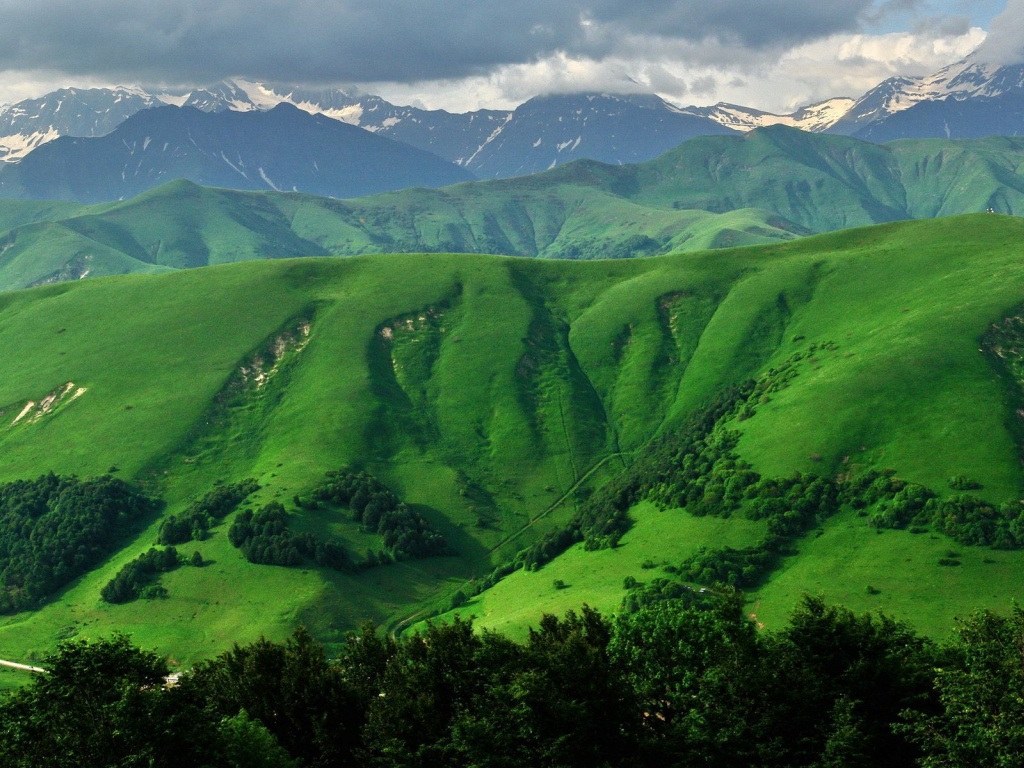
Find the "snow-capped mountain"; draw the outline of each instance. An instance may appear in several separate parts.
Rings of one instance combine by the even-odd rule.
[[[311,89],[282,84],[230,80],[179,93],[132,88],[59,90],[42,98],[0,107],[0,164],[20,161],[39,146],[60,136],[93,137],[105,135],[137,111],[161,105],[185,106],[212,113],[268,111],[282,104],[349,124],[439,156],[482,178],[501,178],[540,171],[575,159],[588,158],[614,164],[648,160],[690,138],[779,125],[815,132],[841,133],[879,142],[897,137],[950,137],[1024,133],[1019,104],[1009,95],[1024,96],[1024,64],[998,65],[985,62],[983,49],[928,76],[889,78],[858,99],[838,97],[810,105],[789,114],[776,114],[728,103],[705,107],[678,108],[653,95],[583,93],[534,97],[514,110],[483,110],[461,114],[396,105],[352,87]]]
[[[725,127],[738,131],[745,132],[757,128],[775,125],[782,125],[812,132],[825,132],[842,119],[856,102],[852,97],[838,97],[806,106],[790,114],[778,114],[766,112],[747,107],[722,102],[708,107],[690,107],[683,110],[688,113],[706,117]]]
[[[19,160],[41,144],[63,135],[90,136],[103,135],[113,130],[126,119],[137,112],[160,104],[161,100],[138,89],[117,88],[113,89],[61,89],[38,99],[27,100],[10,105],[0,105],[0,161],[10,162]]]
[[[920,103],[945,100],[965,101],[979,98],[992,99],[1010,93],[1024,93],[1024,64],[1002,65],[985,63],[977,52],[928,76],[890,78],[869,91],[859,99],[833,128],[834,132],[851,135],[857,134],[867,126],[909,109]]]
[[[671,105],[655,95],[585,93],[537,97],[529,100],[512,112],[465,162],[464,166],[481,178],[505,178],[546,170],[576,159],[587,158],[611,164],[637,163],[651,159],[695,136],[729,134],[734,132],[705,117],[692,114]]]
[[[997,96],[980,96],[967,99],[947,99],[922,101],[909,108],[869,124],[853,135],[858,138],[875,143],[883,143],[899,139],[918,138],[972,139],[993,136],[1024,136],[1024,92],[1009,91]]]
[[[19,163],[9,163],[0,168],[0,196],[99,202],[130,197],[175,179],[186,179],[203,185],[244,190],[296,191],[332,197],[353,197],[412,187],[439,187],[473,179],[471,174],[438,156],[320,115],[312,115],[284,103],[270,110],[204,112],[190,107],[163,106],[138,112],[105,137],[60,137],[27,154]]]
[[[571,94],[533,98],[513,111],[483,110],[460,114],[393,105],[381,98],[351,89],[301,89],[279,84],[263,84],[237,80],[220,83],[186,92],[88,91],[96,105],[78,110],[111,117],[106,121],[65,121],[59,110],[43,111],[25,102],[7,108],[10,112],[33,117],[11,128],[7,144],[20,150],[0,155],[0,160],[19,161],[30,149],[59,136],[93,137],[103,135],[135,111],[161,104],[195,108],[207,112],[267,110],[285,103],[312,114],[320,114],[435,154],[482,177],[491,178],[525,174],[584,157],[611,163],[629,163],[650,159],[696,135],[722,134],[732,131],[714,120],[673,106],[653,95]],[[124,108],[116,115],[109,105],[116,100]],[[38,101],[56,104],[55,95]]]

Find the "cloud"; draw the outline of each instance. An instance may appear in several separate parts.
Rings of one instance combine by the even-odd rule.
[[[977,58],[985,63],[1008,65],[1024,63],[1024,0],[1008,0],[1005,10],[992,21],[989,35],[978,51]]]
[[[697,62],[705,53],[725,57],[745,52],[776,55],[793,46],[858,28],[873,0],[565,0],[373,0],[34,0],[0,0],[0,71],[45,71],[128,82],[197,83],[231,76],[310,83],[365,81],[409,82],[481,75],[505,66],[526,65],[558,55],[597,61],[634,54],[652,45],[676,48],[678,57]]]

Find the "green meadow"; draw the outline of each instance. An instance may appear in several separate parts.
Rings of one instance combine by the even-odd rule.
[[[279,640],[301,623],[330,645],[367,618],[399,631],[448,608],[453,595],[550,531],[565,525],[586,495],[623,469],[654,436],[671,431],[724,387],[761,374],[814,344],[831,346],[802,360],[791,382],[742,423],[738,453],[764,474],[814,473],[832,476],[883,469],[947,495],[949,476],[970,476],[992,502],[1019,499],[1024,488],[1010,379],[980,348],[985,329],[1024,305],[1023,224],[1016,218],[984,214],[843,231],[782,244],[624,260],[546,261],[462,254],[396,255],[256,261],[154,275],[114,276],[0,294],[0,481],[35,477],[47,471],[86,477],[110,472],[166,500],[166,509],[141,523],[114,555],[37,610],[0,618],[0,659],[38,659],[66,637],[95,638],[119,631],[185,665],[261,635]],[[336,508],[302,509],[293,502],[342,466],[358,466],[381,480],[444,535],[458,555],[394,563],[356,573],[250,564],[226,539],[231,515],[207,539],[178,547],[187,556],[197,549],[208,565],[182,568],[160,577],[168,597],[110,606],[98,594],[123,565],[155,544],[160,520],[220,484],[253,477],[261,486],[249,505],[278,501],[294,514],[294,527],[338,542],[357,555],[381,543]],[[760,621],[777,625],[805,589],[859,607],[889,610],[930,633],[945,634],[954,616],[982,605],[1004,607],[1021,594],[1024,555],[960,546],[935,533],[875,532],[861,517],[836,517],[808,536],[750,599]],[[512,574],[458,609],[486,626],[521,632],[543,614],[589,603],[614,612],[625,594],[623,579],[650,580],[704,544],[742,546],[761,535],[760,525],[738,517],[712,520],[641,504],[618,549],[592,551],[574,548],[539,570]],[[948,550],[959,552],[960,567],[936,565]]]

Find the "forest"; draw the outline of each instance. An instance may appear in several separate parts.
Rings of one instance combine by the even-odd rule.
[[[333,659],[301,628],[283,644],[262,640],[230,650],[168,681],[168,661],[134,646],[124,634],[97,641],[67,640],[43,664],[49,671],[0,702],[0,762],[11,767],[204,766],[229,768],[369,766],[483,768],[530,765],[547,767],[746,766],[828,768],[939,766],[1019,766],[1024,747],[1024,612],[1017,606],[1008,617],[980,611],[962,622],[948,641],[936,644],[888,615],[858,614],[807,596],[782,630],[765,632],[744,614],[740,593],[709,590],[691,599],[667,599],[610,619],[587,607],[559,618],[548,614],[523,642],[492,632],[476,632],[468,620],[429,626],[424,633],[392,639],[371,625],[351,634]]]
[[[155,512],[160,504],[110,475],[83,481],[73,476],[60,477],[50,473],[35,479],[0,484],[0,613],[12,613],[36,607],[47,597],[96,565],[117,548],[134,523]]]

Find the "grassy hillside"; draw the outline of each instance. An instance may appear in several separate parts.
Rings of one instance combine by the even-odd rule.
[[[683,144],[654,161],[631,166],[609,166],[585,160],[528,177],[457,185],[440,190],[415,189],[346,201],[295,194],[241,192],[204,188],[180,180],[123,202],[87,207],[0,201],[0,247],[0,290],[90,276],[175,269],[257,259],[378,253],[461,252],[576,259],[619,258],[782,242],[807,234],[878,223],[995,210],[1001,213],[1024,213],[1024,183],[1019,172],[1024,158],[1024,142],[1011,137],[964,141],[918,140],[876,145],[854,139],[775,127],[739,136],[702,137]]]
[[[68,218],[68,205],[53,205],[28,219],[21,201],[0,201],[0,233],[5,220],[11,220],[12,230],[0,236],[0,290],[91,276],[180,269],[258,259],[395,252],[464,252],[579,259],[631,257],[675,250],[692,250],[783,241],[808,232],[760,210],[740,210],[717,214],[695,210],[679,211],[635,204],[607,191],[556,181],[540,195],[514,182],[496,182],[493,186],[459,185],[439,193],[419,189],[349,201],[294,194],[240,192],[202,187],[180,180],[122,203],[73,208]],[[27,219],[33,223],[14,227]]]
[[[634,461],[653,434],[667,433],[725,386],[781,366],[799,352],[794,378],[741,422],[738,453],[766,475],[812,472],[830,477],[887,469],[948,496],[951,475],[970,476],[992,502],[1020,498],[1023,488],[1009,375],[978,349],[982,333],[1024,303],[1024,274],[1019,251],[1024,225],[1011,217],[979,215],[842,232],[777,246],[618,261],[566,262],[446,254],[268,261],[56,285],[0,295],[0,451],[0,480],[34,477],[45,471],[91,476],[111,471],[166,499],[168,507],[120,551],[38,611],[0,619],[0,658],[31,659],[63,637],[92,637],[122,628],[185,663],[260,634],[279,638],[301,621],[327,642],[367,617],[401,629],[440,606],[525,546],[565,524],[588,493]],[[187,554],[197,549],[208,564],[163,575],[168,598],[110,606],[98,593],[121,567],[156,543],[160,521],[220,483],[254,477],[262,487],[250,504],[279,501],[295,515],[295,530],[333,539],[358,556],[382,543],[336,508],[303,504],[328,470],[358,464],[386,484],[442,534],[459,554],[383,565],[351,575],[308,565],[294,568],[250,564],[227,540],[234,513],[206,539],[178,547]],[[930,630],[943,630],[953,614],[1024,593],[1024,554],[962,548],[938,533],[875,532],[863,518],[837,516],[812,535],[754,597],[765,621],[784,613],[803,585],[900,612]],[[589,601],[609,610],[625,595],[624,577],[645,581],[708,542],[741,546],[762,534],[756,521],[703,518],[642,506],[620,549],[595,552],[574,549],[537,572],[515,574],[462,607],[501,627],[532,621],[545,609]],[[961,568],[930,566],[935,554],[963,549]]]

